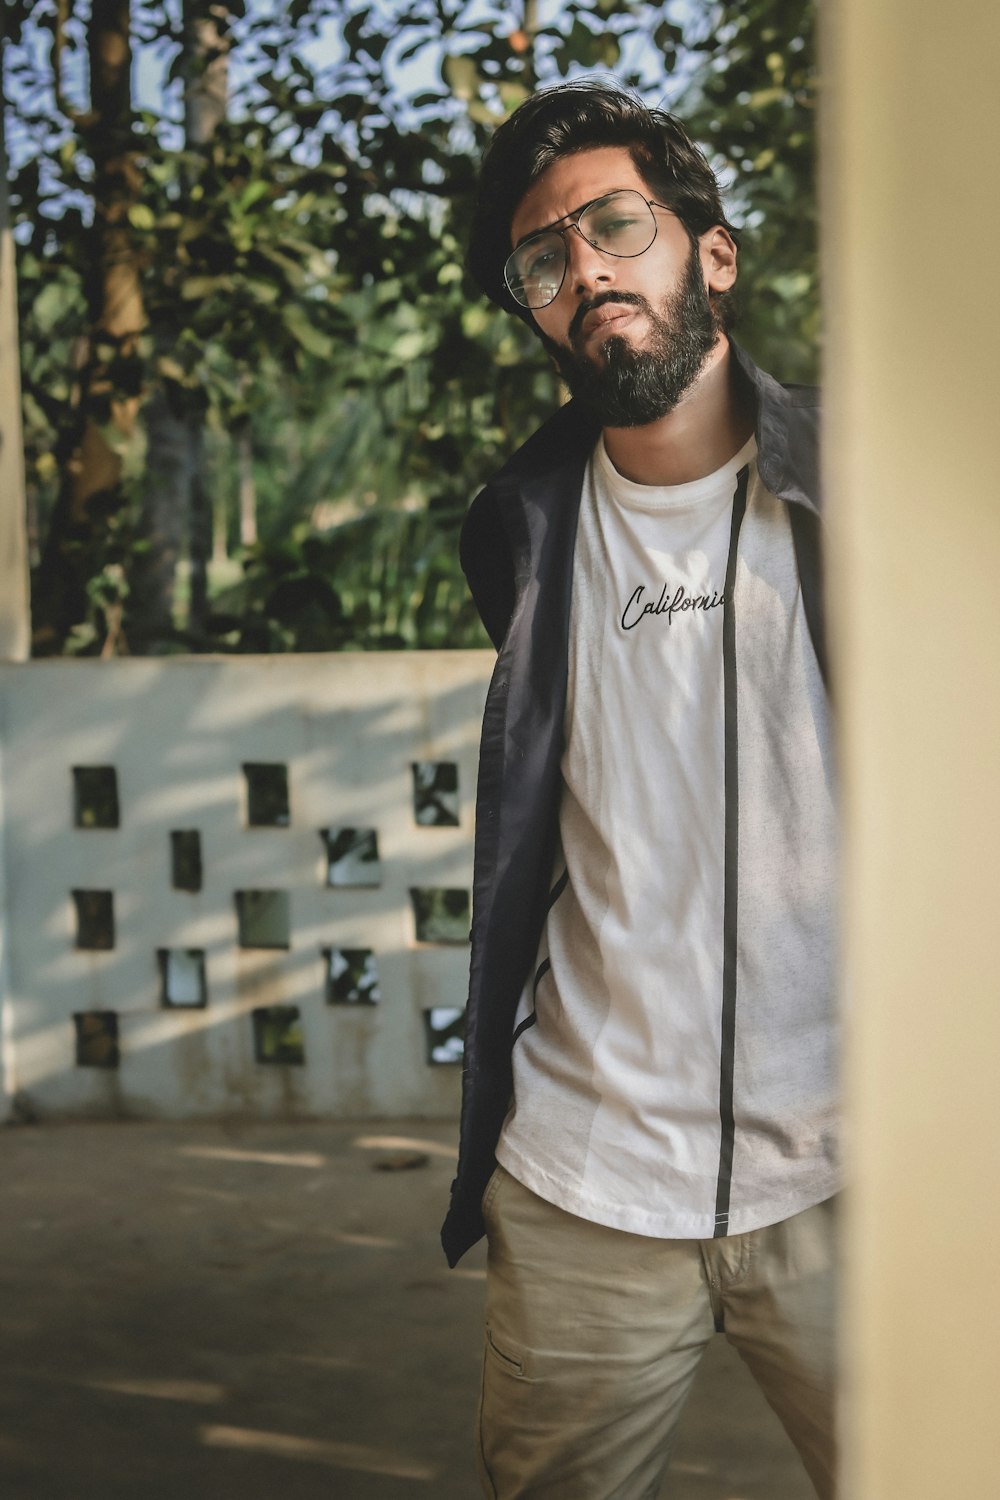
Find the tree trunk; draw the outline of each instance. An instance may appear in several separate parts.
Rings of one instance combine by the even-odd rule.
[[[206,4],[204,0],[184,0],[184,30],[188,64],[185,70],[185,131],[188,150],[205,150],[226,114],[228,92],[229,13],[225,4]],[[188,418],[192,465],[189,498],[189,538],[190,594],[188,630],[196,634],[205,633],[208,616],[208,565],[211,557],[213,524],[212,504],[205,472],[205,446],[201,407],[191,411]]]
[[[88,582],[109,565],[120,568],[121,558],[109,532],[108,520],[120,512],[125,502],[123,475],[138,468],[143,436],[139,422],[141,367],[138,339],[145,323],[139,272],[128,216],[138,194],[139,177],[132,145],[130,76],[131,58],[128,0],[93,0],[87,38],[90,73],[91,112],[77,127],[94,165],[94,214],[87,281],[90,335],[80,379],[76,424],[61,446],[62,482],[36,578],[33,602],[35,651],[40,655],[60,652],[72,627],[87,618]]]
[[[188,631],[202,637],[206,632],[209,610],[207,566],[212,554],[213,536],[213,516],[211,499],[206,482],[205,463],[204,427],[199,414],[194,414],[189,425],[191,476],[190,490],[189,577]]]
[[[146,406],[147,460],[137,534],[140,547],[133,556],[130,572],[128,638],[134,654],[153,654],[169,640],[174,630],[174,602],[177,568],[184,549],[184,531],[189,487],[190,443],[185,417],[174,410],[163,384],[156,385]],[[157,350],[163,352],[161,340],[156,338]]]
[[[253,467],[252,434],[250,424],[246,423],[241,427],[237,440],[238,489],[239,497],[239,534],[241,547],[252,547],[258,541],[256,506],[256,489]]]
[[[216,130],[225,118],[228,100],[229,38],[230,17],[226,4],[206,4],[204,0],[184,0],[184,31],[187,62],[183,75],[185,86],[185,135],[188,148],[204,147],[210,143]]]
[[[177,565],[186,549],[190,568],[186,632],[192,636],[204,636],[208,614],[208,566],[212,552],[212,506],[204,469],[203,403],[200,392],[159,387],[148,408],[149,454],[140,526],[144,549],[133,560],[128,637],[135,650],[147,653],[160,649],[173,637]],[[206,148],[225,115],[228,85],[228,13],[224,5],[205,4],[205,0],[184,0],[184,102],[186,147],[194,152]],[[156,345],[159,356],[173,352],[174,329],[157,329]]]

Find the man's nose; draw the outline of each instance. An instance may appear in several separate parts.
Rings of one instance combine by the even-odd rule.
[[[565,235],[566,252],[568,259],[567,279],[576,295],[587,294],[597,287],[606,288],[614,282],[613,260],[593,246],[578,225],[573,225]]]

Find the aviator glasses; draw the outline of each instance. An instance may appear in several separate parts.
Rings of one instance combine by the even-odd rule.
[[[571,221],[561,228],[552,226],[530,236],[520,243],[508,258],[504,270],[506,285],[518,303],[531,310],[541,309],[554,301],[562,286],[569,258],[565,237],[570,229],[576,229],[588,243],[601,252],[620,258],[634,258],[648,251],[656,238],[658,225],[652,208],[666,206],[647,199],[636,189],[622,189],[606,194],[565,217]]]

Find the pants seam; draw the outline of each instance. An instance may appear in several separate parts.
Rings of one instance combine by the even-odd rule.
[[[485,1405],[486,1360],[489,1352],[484,1348],[484,1355],[481,1382],[479,1417],[477,1428],[477,1433],[479,1456],[483,1475],[489,1485],[492,1500],[499,1500],[495,1482],[486,1459],[483,1428]]]

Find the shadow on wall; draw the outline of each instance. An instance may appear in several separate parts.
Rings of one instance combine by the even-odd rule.
[[[9,945],[5,1068],[8,1090],[25,1096],[40,1114],[279,1115],[451,1114],[455,1111],[468,958],[473,811],[478,735],[492,652],[252,659],[34,663],[0,670],[5,722],[3,790]]]

